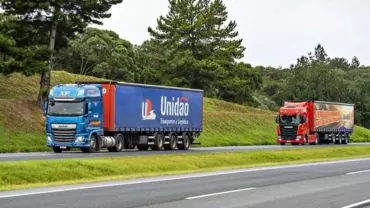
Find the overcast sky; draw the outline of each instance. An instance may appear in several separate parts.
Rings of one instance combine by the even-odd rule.
[[[243,38],[243,44],[246,48],[244,61],[254,65],[266,65],[286,67],[295,62],[297,57],[305,55],[319,43],[323,45],[330,56],[344,57],[350,60],[354,56],[358,56],[361,64],[370,65],[370,1],[366,0],[224,0],[228,11],[230,20],[236,20],[240,38]],[[118,33],[120,37],[126,39],[135,44],[140,44],[149,37],[147,27],[156,25],[156,19],[161,15],[165,15],[168,10],[168,0],[126,0],[121,4],[111,8],[112,18],[104,20],[102,28],[112,30]]]

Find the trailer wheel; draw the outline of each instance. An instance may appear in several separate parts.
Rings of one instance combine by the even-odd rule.
[[[149,145],[145,144],[138,144],[137,147],[139,151],[147,151],[149,149]]]
[[[120,133],[119,133],[114,136],[116,144],[114,144],[116,145],[112,147],[108,147],[108,151],[111,152],[121,152],[124,146],[124,136]]]
[[[334,140],[336,145],[337,144],[341,144],[341,134],[337,133],[339,134],[333,134]],[[338,139],[337,141],[337,137],[338,135]]]
[[[177,138],[176,134],[171,134],[169,144],[169,150],[175,150],[177,147]]]
[[[154,140],[154,144],[151,148],[154,150],[163,150],[164,146],[164,136],[162,134],[158,133],[156,133]]]
[[[188,150],[190,145],[190,139],[188,134],[184,134],[183,136],[182,143],[180,144],[178,144],[178,149],[183,150]]]
[[[348,144],[348,134],[344,134],[343,136],[345,137],[341,139],[344,139],[342,140],[342,144]]]
[[[54,147],[52,148],[55,153],[61,153],[62,151],[63,150],[59,147]]]

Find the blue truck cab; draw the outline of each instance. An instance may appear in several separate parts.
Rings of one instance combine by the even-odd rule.
[[[91,135],[103,135],[103,130],[102,125],[103,121],[103,117],[101,85],[60,84],[55,86],[50,90],[46,110],[46,122],[47,142],[47,146],[53,148],[54,152],[62,152],[62,150],[70,150],[70,148],[79,148],[84,152],[90,152],[96,149],[96,137]]]

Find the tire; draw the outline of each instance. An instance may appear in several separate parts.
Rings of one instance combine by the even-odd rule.
[[[147,151],[149,149],[149,145],[145,144],[138,144],[137,147],[139,151]]]
[[[174,134],[173,133],[170,137],[170,141],[169,148],[171,150],[176,150],[177,148],[177,136]]]
[[[342,144],[348,144],[349,142],[349,138],[348,140],[349,136],[346,134],[345,133],[343,140],[342,139]]]
[[[52,147],[53,151],[56,153],[61,153],[62,151],[63,150],[59,147]]]
[[[154,144],[151,148],[154,150],[155,150],[159,151],[164,149],[164,136],[162,134],[158,133],[155,136],[154,140]]]
[[[188,134],[184,134],[183,136],[182,143],[180,144],[178,144],[178,149],[183,150],[188,150],[190,146],[190,139]]]
[[[90,140],[89,147],[85,148],[80,148],[82,152],[87,153],[92,153],[96,152],[99,148],[99,145],[97,137],[95,135],[91,135]]]
[[[284,146],[286,143],[280,143],[280,145]]]
[[[341,144],[341,136],[339,133],[338,138],[338,142],[336,139],[337,135],[335,134],[334,133],[335,143],[336,144]]]
[[[319,135],[317,134],[315,134],[316,137],[315,142],[310,143],[310,145],[318,145],[319,143]]]
[[[167,150],[176,150],[177,148],[177,138],[176,134],[170,134],[169,139],[169,144],[165,144],[164,146],[166,151]]]
[[[324,144],[330,144],[329,135],[330,134],[324,134]]]
[[[304,142],[300,145],[303,145],[308,144],[308,138],[306,134],[303,141]]]
[[[123,134],[119,133],[114,136],[116,144],[115,145],[115,146],[107,148],[109,152],[121,152],[123,150],[124,146],[124,138]]]

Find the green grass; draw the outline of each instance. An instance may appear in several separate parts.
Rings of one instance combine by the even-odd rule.
[[[26,77],[18,73],[14,73],[7,76],[0,75],[0,99],[7,99],[30,100],[36,100],[38,94],[40,77],[37,75]],[[74,83],[77,81],[94,81],[105,80],[94,77],[74,74],[68,73],[64,71],[52,71],[51,85],[66,83]]]
[[[370,142],[370,130],[366,128],[358,126],[355,126],[354,133],[352,137],[353,137],[353,141],[356,142]]]
[[[205,99],[204,104],[204,131],[199,140],[202,146],[221,146],[244,145],[267,144],[276,144],[275,135],[275,124],[274,119],[275,113],[271,112],[271,111],[248,107],[212,99]]]
[[[30,161],[4,162],[0,162],[0,190],[5,190],[53,185],[69,184],[119,179],[125,179],[142,177],[206,171],[228,169],[244,168],[251,167],[271,165],[291,164],[308,162],[334,160],[347,158],[370,157],[370,146],[358,146],[354,147],[344,146],[329,147],[310,149],[296,149],[292,150],[239,152],[229,153],[212,153],[177,155],[162,155],[135,157],[80,159],[52,160]]]
[[[8,76],[0,76],[0,152],[46,151],[51,149],[45,147],[44,119],[41,112],[36,106],[34,101],[36,100],[39,87],[39,76],[34,76],[26,77],[18,73],[15,73]],[[276,144],[275,137],[275,128],[274,118],[276,113],[271,111],[239,105],[209,98],[204,98],[204,131],[199,139],[201,146],[221,146],[269,144]],[[77,81],[96,81],[103,80],[93,77],[72,74],[62,71],[54,71],[52,74],[52,85],[60,83],[73,83]],[[353,136],[354,141],[366,141],[370,140],[370,130],[361,127],[357,127]]]

